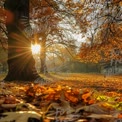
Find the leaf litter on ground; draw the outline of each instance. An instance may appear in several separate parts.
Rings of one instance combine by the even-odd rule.
[[[52,84],[43,86],[39,84],[35,84],[32,82],[27,82],[29,83],[23,82],[19,83],[17,82],[1,82],[0,91],[0,114],[7,114],[9,118],[10,114],[7,113],[15,114],[14,113],[18,115],[17,111],[18,112],[24,112],[22,113],[29,112],[35,112],[43,118],[43,121],[49,121],[49,119],[55,121],[59,120],[64,121],[64,120],[69,121],[76,122],[80,121],[89,122],[114,122],[118,119],[122,120],[122,95],[120,91],[121,89],[120,87],[118,91],[107,90],[111,87],[108,84],[108,82],[102,81],[103,79],[97,78],[97,80],[99,79],[99,82],[91,78],[91,81],[85,77],[85,81],[80,77],[81,78],[76,78],[81,80],[82,81],[75,81],[75,79],[71,81],[63,79],[65,80],[56,80],[58,81]],[[101,91],[97,91],[99,90],[95,87],[85,87],[89,84],[89,86],[91,86],[100,84],[103,85],[104,83],[104,89]],[[113,86],[113,82],[115,83],[113,80],[107,79],[112,85],[115,90],[115,86],[119,86],[117,85]],[[5,116],[4,118],[0,118],[0,122],[5,122],[3,121],[7,119]],[[81,85],[76,85],[76,82],[79,84]],[[118,82],[119,84],[119,80],[117,80]],[[108,89],[105,88],[108,87]]]

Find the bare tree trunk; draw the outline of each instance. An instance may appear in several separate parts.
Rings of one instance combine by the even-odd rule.
[[[31,42],[24,32],[24,30],[30,26],[29,23],[29,0],[6,0],[4,5],[6,10],[7,10],[7,21],[6,25],[8,33],[8,73],[4,80],[9,81],[17,80],[21,80],[28,81],[35,80],[40,77],[39,76],[35,68],[35,62],[32,55],[31,48]]]
[[[45,73],[43,74],[48,73],[46,63],[46,38],[44,36],[41,42],[41,52],[40,50],[41,54],[40,52],[40,58],[41,64],[40,73]]]

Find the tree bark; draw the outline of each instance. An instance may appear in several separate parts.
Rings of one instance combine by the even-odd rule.
[[[46,37],[43,37],[41,42],[40,45],[41,45],[40,58],[41,64],[40,73],[45,73],[43,74],[48,73],[46,63]]]
[[[7,15],[6,28],[7,26],[8,36],[8,73],[4,80],[8,81],[21,80],[26,81],[30,81],[35,80],[40,77],[37,72],[35,68],[35,63],[34,59],[32,55],[31,48],[31,42],[24,31],[26,28],[30,28],[29,25],[29,0],[6,0],[4,6],[6,10]]]

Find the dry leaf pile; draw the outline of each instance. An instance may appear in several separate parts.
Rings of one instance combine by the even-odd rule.
[[[8,120],[12,119],[11,121],[16,118],[11,117],[11,114],[16,114],[16,116],[20,116],[20,113],[16,113],[19,112],[24,113],[24,115],[26,115],[25,120],[22,122],[26,122],[27,118],[27,114],[29,118],[29,116],[33,116],[33,112],[37,112],[34,116],[43,118],[40,122],[49,122],[49,120],[55,122],[63,121],[70,122],[68,121],[77,122],[81,122],[79,121],[86,122],[114,122],[118,120],[116,119],[122,119],[122,94],[114,92],[108,92],[104,94],[92,89],[75,88],[68,86],[55,85],[45,86],[41,86],[40,84],[36,84],[30,83],[26,84],[20,83],[22,84],[12,83],[1,83],[0,92],[0,112],[2,117],[0,118],[0,122],[4,122]],[[7,117],[3,117],[4,114],[7,114]],[[32,113],[27,113],[30,112]],[[20,119],[21,121],[21,116]]]

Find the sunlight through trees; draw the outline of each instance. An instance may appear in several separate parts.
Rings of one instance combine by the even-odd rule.
[[[39,54],[40,54],[40,48],[41,48],[39,44],[34,44],[36,45],[31,45],[32,54],[34,55]]]

